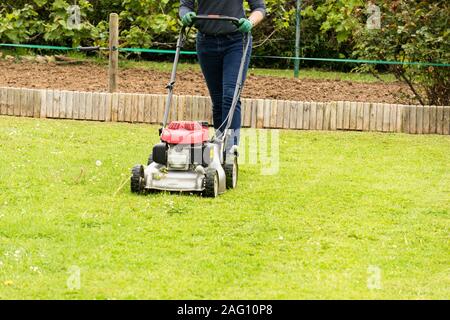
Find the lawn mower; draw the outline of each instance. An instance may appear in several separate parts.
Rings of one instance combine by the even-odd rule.
[[[140,194],[155,190],[166,191],[200,193],[205,197],[216,197],[229,189],[236,188],[238,179],[238,148],[231,143],[232,133],[230,128],[235,110],[240,97],[243,85],[245,61],[250,45],[250,34],[245,34],[243,38],[243,53],[232,104],[225,120],[216,131],[213,137],[209,139],[209,124],[205,121],[176,121],[168,122],[176,78],[177,67],[181,50],[191,29],[183,26],[178,39],[170,82],[167,86],[168,92],[162,126],[159,130],[160,142],[154,146],[152,152],[149,157],[147,166],[137,165],[133,167],[131,178],[131,192]],[[227,21],[239,26],[239,19],[232,17],[212,15],[200,15],[194,18],[194,22],[201,20],[210,20]]]

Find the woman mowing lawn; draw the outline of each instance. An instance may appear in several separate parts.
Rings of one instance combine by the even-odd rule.
[[[232,103],[244,48],[244,34],[248,33],[259,23],[264,19],[266,11],[264,0],[247,0],[252,11],[248,19],[246,17],[243,5],[244,0],[181,0],[180,15],[184,26],[192,26],[196,16],[195,10],[197,1],[197,14],[202,15],[219,15],[240,18],[238,26],[225,21],[197,21],[196,26],[199,31],[197,35],[197,52],[199,61],[213,104],[213,120],[215,129],[220,135],[221,126],[226,120]],[[231,126],[232,138],[227,148],[239,144],[239,133],[241,126],[241,102],[239,101],[236,107]],[[250,48],[247,54],[244,71],[244,81],[248,69],[251,53],[251,35],[249,34]]]

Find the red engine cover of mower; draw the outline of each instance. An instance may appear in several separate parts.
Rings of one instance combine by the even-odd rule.
[[[168,127],[163,130],[161,137],[161,141],[171,144],[202,144],[208,141],[209,137],[208,128],[207,126],[203,126],[200,122],[196,121],[174,121],[170,123]]]

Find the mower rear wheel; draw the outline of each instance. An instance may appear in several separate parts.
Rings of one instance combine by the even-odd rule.
[[[227,189],[233,189],[237,187],[238,177],[238,164],[237,157],[235,156],[232,164],[226,164],[224,165],[224,169],[226,176],[226,185]]]
[[[148,161],[147,165],[151,165],[149,164],[153,163],[153,155],[151,152],[148,159]]]
[[[219,177],[217,172],[215,169],[211,169],[207,171],[205,179],[205,188],[203,192],[203,196],[206,197],[214,198],[218,196],[219,182]]]
[[[131,192],[139,194],[143,192],[144,188],[144,167],[141,165],[137,165],[132,168],[131,182]]]

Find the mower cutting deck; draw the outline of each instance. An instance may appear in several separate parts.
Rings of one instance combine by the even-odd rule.
[[[227,149],[229,139],[233,139],[230,128],[236,106],[239,100],[243,84],[243,71],[250,42],[249,35],[245,37],[247,41],[242,58],[233,101],[228,116],[214,137],[209,138],[209,130],[208,123],[203,121],[172,121],[167,125],[172,99],[179,56],[189,31],[184,26],[180,33],[170,82],[167,88],[169,90],[163,122],[160,132],[161,142],[154,146],[148,162],[147,166],[137,165],[132,169],[131,184],[131,191],[135,193],[142,193],[153,190],[188,192],[197,192],[206,197],[216,197],[228,189],[237,187],[238,173],[238,155],[236,146]],[[195,20],[216,20],[227,21],[238,24],[239,19],[225,16],[197,16]]]

